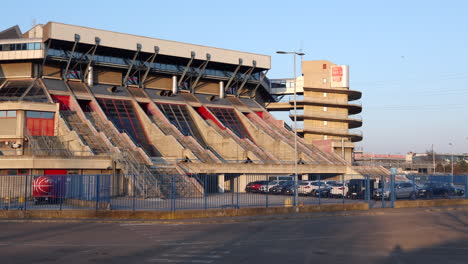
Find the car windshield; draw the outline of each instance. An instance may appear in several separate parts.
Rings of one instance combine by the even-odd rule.
[[[331,185],[331,186],[336,187],[342,187],[343,185],[343,183],[334,183],[332,184]]]
[[[299,185],[306,186],[304,185],[309,185],[309,183],[307,182],[299,182]]]
[[[321,186],[326,184],[322,182],[321,182],[313,182],[312,185],[317,186]]]
[[[269,185],[275,185],[279,183],[279,182],[275,180],[276,181],[273,181],[269,182]]]

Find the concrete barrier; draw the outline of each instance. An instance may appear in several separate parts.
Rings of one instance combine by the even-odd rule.
[[[32,210],[28,211],[10,210],[0,211],[0,219],[100,219],[123,220],[163,220],[190,219],[220,217],[249,216],[262,215],[291,214],[296,212],[296,208],[292,207],[272,207],[268,208],[251,208],[229,209],[190,210],[183,210],[171,212],[169,211],[113,211],[109,210],[105,211],[97,210],[64,210],[60,211],[56,210]],[[356,203],[354,204],[337,204],[315,205],[309,205],[299,206],[297,213],[323,212],[340,211],[356,211],[369,210],[368,203]]]
[[[432,200],[416,200],[406,201],[408,200],[402,201],[395,201],[395,208],[408,208],[429,207],[434,207],[449,206],[464,205],[468,205],[468,199],[436,199]]]
[[[96,206],[96,201],[82,200],[76,199],[72,199],[66,198],[68,199],[64,199],[63,203],[67,205],[86,208],[95,208]],[[108,202],[98,202],[97,205],[99,209],[104,210],[110,210],[110,203]]]

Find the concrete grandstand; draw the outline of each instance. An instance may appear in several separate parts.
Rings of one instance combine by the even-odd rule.
[[[178,175],[178,188],[183,189],[203,191],[198,175],[217,175],[215,184],[221,193],[225,188],[236,188],[241,192],[247,183],[245,175],[258,175],[259,179],[268,175],[291,175],[294,171],[294,133],[265,109],[263,104],[273,100],[268,91],[266,72],[271,68],[269,56],[150,38],[51,22],[43,25],[38,25],[23,34],[16,26],[0,33],[0,175],[97,174],[110,174],[116,188],[115,193],[125,192],[132,185],[147,196],[158,197],[164,195],[164,183],[160,175],[169,174]],[[334,152],[326,152],[300,138],[298,142],[299,173],[301,179],[332,178],[347,174],[359,174],[362,170],[353,167]],[[139,175],[134,183],[120,175]],[[232,179],[237,180],[236,187],[232,186]]]

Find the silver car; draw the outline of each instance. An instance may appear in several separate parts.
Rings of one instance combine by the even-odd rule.
[[[414,183],[408,182],[395,182],[394,187],[395,185],[395,199],[409,199],[413,200],[416,199],[416,195],[417,189],[415,185],[412,184]],[[391,191],[389,187],[385,187],[385,188],[376,189],[374,192],[374,199],[378,200],[383,198],[388,200],[391,196]]]

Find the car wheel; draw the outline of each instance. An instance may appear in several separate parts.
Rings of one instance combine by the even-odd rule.
[[[412,192],[410,195],[409,199],[412,200],[416,200],[416,196],[415,192]]]

